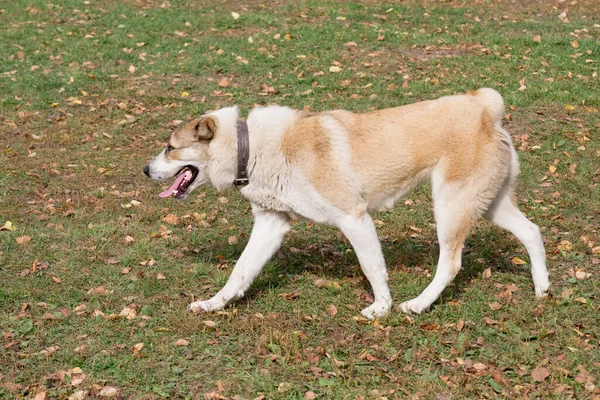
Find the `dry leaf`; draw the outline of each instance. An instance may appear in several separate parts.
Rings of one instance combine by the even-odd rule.
[[[132,350],[133,354],[138,354],[144,347],[144,343],[140,342],[140,343],[135,344],[132,346]]]
[[[483,279],[487,279],[491,277],[492,273],[491,272],[491,268],[488,268],[483,271],[482,276]]]
[[[336,306],[332,304],[331,303],[328,307],[327,311],[329,315],[333,316],[332,317],[336,315],[338,311]]]
[[[516,256],[511,259],[511,263],[514,265],[525,265],[526,263],[526,262],[518,257],[517,258]]]
[[[118,392],[118,391],[116,388],[108,386],[106,386],[102,388],[103,389],[99,392],[99,396],[103,397],[110,398],[117,396]]]
[[[23,236],[16,238],[16,240],[17,244],[22,245],[30,242],[31,241],[31,237],[29,236]]]
[[[234,245],[238,243],[238,240],[236,236],[231,236],[228,238],[228,242],[230,245]]]
[[[137,316],[137,312],[134,308],[127,306],[123,308],[119,315],[123,317],[125,317],[129,320],[135,319]]]
[[[38,392],[34,398],[34,400],[47,400],[48,398],[48,396],[46,392]]]
[[[239,19],[240,15],[240,14],[235,12],[231,12],[231,15],[235,21],[236,20]]]
[[[210,328],[212,328],[216,327],[216,323],[215,322],[210,320],[205,320],[207,321],[203,321],[204,325]]]
[[[219,81],[218,86],[223,87],[229,87],[230,85],[230,81],[228,79],[224,78]]]
[[[329,71],[333,73],[338,73],[342,71],[342,68],[341,68],[337,66],[330,66]]]
[[[179,219],[176,215],[172,214],[168,214],[165,218],[161,219],[165,222],[169,224],[174,225],[178,224],[179,220]]]
[[[492,302],[494,303],[488,303],[489,308],[492,310],[499,310],[502,306],[501,304],[497,302]]]
[[[111,258],[106,259],[106,263],[109,264],[119,264],[120,262],[117,258],[113,257],[109,257]]]
[[[136,67],[132,65],[130,65],[128,69],[129,73],[133,74],[134,72],[135,74],[136,68]]]
[[[537,367],[531,372],[531,376],[533,380],[537,382],[541,382],[545,380],[549,375],[549,372],[547,368],[543,367]]]
[[[540,35],[536,35],[533,37],[533,41],[537,43],[540,43],[541,41],[541,37]]]
[[[131,236],[128,235],[124,238],[124,242],[127,244],[129,244],[135,241],[135,239]]]
[[[561,293],[561,297],[566,300],[570,298],[570,297],[573,293],[573,288],[567,288]]]
[[[185,339],[179,339],[173,344],[176,346],[187,346],[189,345],[189,341]]]
[[[166,279],[165,275],[161,273],[157,273],[157,280],[164,280]]]
[[[12,231],[16,230],[16,226],[15,228],[11,221],[6,221],[4,225],[1,228],[0,226],[0,231]]]
[[[461,319],[457,322],[456,327],[456,331],[461,332],[464,327],[465,323],[463,319]]]

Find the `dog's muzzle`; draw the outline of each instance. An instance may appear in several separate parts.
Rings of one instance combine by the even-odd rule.
[[[146,165],[143,169],[143,173],[149,177],[150,177],[150,174],[148,165]]]

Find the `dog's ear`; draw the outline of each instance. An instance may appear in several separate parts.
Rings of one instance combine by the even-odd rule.
[[[213,116],[202,116],[196,120],[196,132],[194,136],[195,140],[208,140],[212,139],[217,130],[218,120]]]

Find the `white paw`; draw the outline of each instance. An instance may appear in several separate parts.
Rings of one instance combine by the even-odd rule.
[[[547,282],[543,285],[537,286],[535,287],[535,291],[536,297],[541,298],[547,297],[549,288],[549,283]]]
[[[429,307],[424,307],[416,300],[418,299],[412,299],[414,300],[407,301],[400,304],[399,306],[402,311],[407,314],[419,314],[426,310]]]
[[[216,301],[212,299],[204,301],[197,301],[192,303],[188,306],[189,310],[195,313],[207,312],[216,311],[223,309],[225,305],[222,301]]]
[[[389,312],[390,306],[388,302],[375,302],[366,308],[361,311],[362,315],[369,319],[374,319],[385,316]]]

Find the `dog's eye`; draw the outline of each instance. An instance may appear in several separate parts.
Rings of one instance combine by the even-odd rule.
[[[174,150],[174,147],[169,144],[168,144],[166,149],[168,153],[169,152],[171,151]]]

